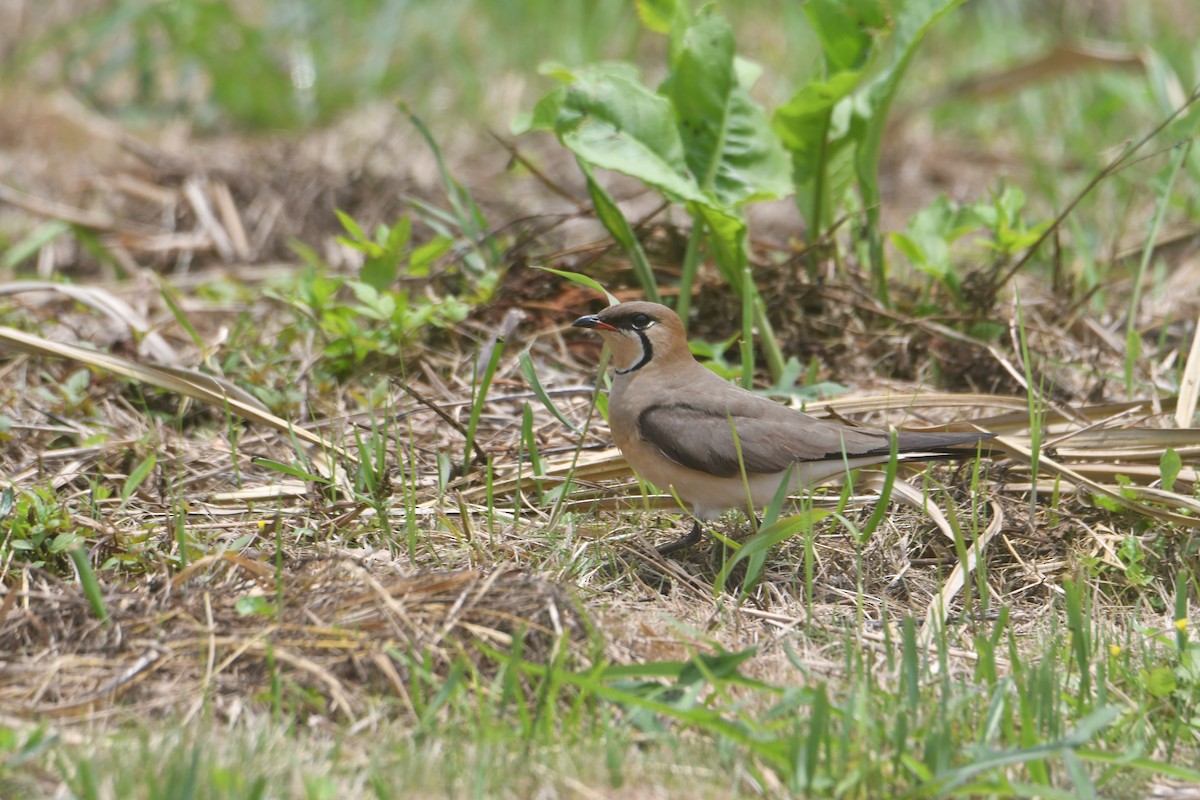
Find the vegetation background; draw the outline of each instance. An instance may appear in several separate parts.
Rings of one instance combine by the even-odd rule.
[[[1200,797],[1200,528],[1198,126],[1200,8],[1187,1],[880,0],[737,3],[417,0],[10,0],[0,5],[0,787],[2,797],[924,797]],[[667,560],[652,549],[683,523],[672,500],[633,477],[607,437],[602,351],[568,323],[603,304],[602,295],[660,298],[682,311],[702,362],[776,399],[875,425],[980,426],[1001,435],[985,458],[908,475],[891,467],[768,509],[759,528],[732,514],[705,547]]]

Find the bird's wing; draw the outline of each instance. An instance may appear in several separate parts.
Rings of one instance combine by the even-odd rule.
[[[877,457],[885,461],[890,451],[889,434],[885,431],[826,422],[754,395],[744,395],[723,407],[699,402],[675,402],[650,405],[638,415],[639,435],[675,462],[692,469],[720,477],[730,477],[740,473],[742,463],[747,473],[765,474],[778,473],[799,462]],[[953,452],[956,446],[971,444],[989,436],[982,434],[953,434],[900,432],[899,451],[934,456]]]
[[[747,413],[748,409],[725,408],[679,402],[646,407],[638,417],[638,429],[642,438],[681,465],[719,477],[729,477],[740,473],[742,463],[748,473],[780,473],[796,462],[840,458],[844,450],[848,455],[867,455],[880,450],[886,456],[888,449],[887,434],[831,425],[767,401],[771,407],[790,412],[784,421],[774,413]],[[838,430],[846,430],[847,436],[839,436]]]

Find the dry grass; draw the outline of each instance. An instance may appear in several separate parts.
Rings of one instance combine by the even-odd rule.
[[[203,708],[222,718],[235,719],[247,703],[270,697],[272,681],[285,674],[302,716],[321,714],[355,724],[379,694],[406,698],[411,677],[395,658],[403,653],[443,671],[461,655],[478,658],[472,639],[507,652],[517,636],[527,657],[546,658],[557,648],[583,644],[585,629],[576,604],[563,587],[509,569],[430,572],[397,578],[397,570],[366,566],[361,556],[341,553],[273,568],[246,556],[227,554],[202,558],[172,578],[148,580],[124,592],[107,592],[108,622],[98,621],[75,587],[42,570],[24,569],[6,595],[0,627],[0,645],[7,654],[0,699],[8,713],[43,718],[150,718],[161,715],[193,715]],[[262,598],[273,610],[252,612],[242,607],[247,598]],[[302,702],[305,690],[323,698],[322,703]]]

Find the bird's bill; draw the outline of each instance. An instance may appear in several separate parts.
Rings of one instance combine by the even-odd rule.
[[[575,320],[572,324],[573,327],[585,328],[606,331],[617,331],[618,329],[612,325],[601,320],[598,315],[586,315]]]

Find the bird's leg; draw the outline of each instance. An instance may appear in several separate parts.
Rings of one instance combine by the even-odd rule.
[[[695,518],[693,527],[689,533],[673,541],[656,548],[657,552],[664,555],[672,553],[682,549],[688,548],[699,542],[703,535],[703,529],[699,520]]]

